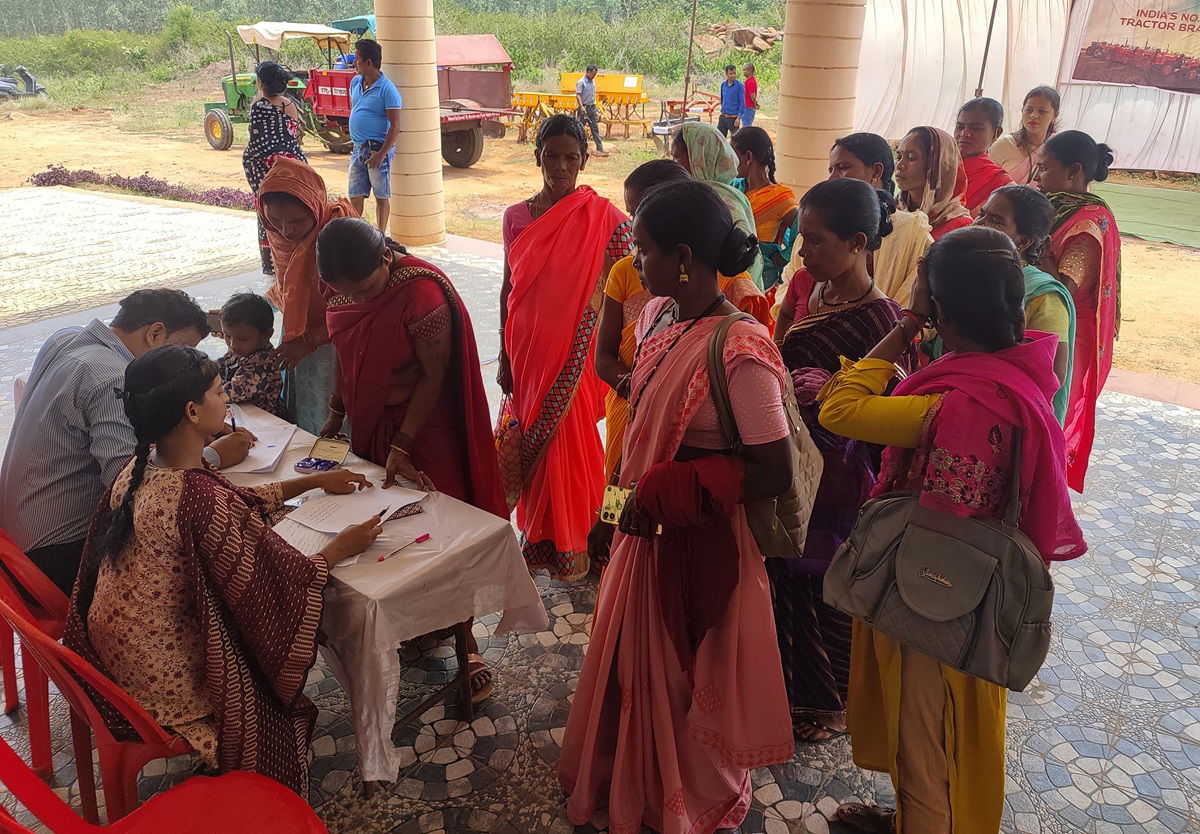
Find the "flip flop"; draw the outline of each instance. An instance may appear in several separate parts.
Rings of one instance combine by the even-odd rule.
[[[837,821],[844,823],[856,831],[863,832],[867,834],[892,834],[896,831],[895,824],[895,810],[883,808],[877,805],[867,805],[860,803],[845,803],[838,807],[834,816]]]
[[[797,742],[808,744],[824,744],[848,735],[848,730],[844,729],[839,730],[810,717],[795,716],[793,722],[794,737]],[[827,734],[825,738],[813,738],[799,735],[797,731],[802,724]]]
[[[494,676],[481,655],[476,653],[468,653],[467,657],[469,674],[472,684],[473,692],[471,698],[472,704],[476,704],[490,697],[494,690]],[[476,678],[486,672],[489,676],[487,681],[477,689],[474,685]]]

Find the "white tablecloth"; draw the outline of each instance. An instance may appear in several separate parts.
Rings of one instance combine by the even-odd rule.
[[[504,611],[497,633],[519,630],[540,631],[547,627],[547,614],[522,556],[510,523],[449,496],[435,493],[422,500],[423,513],[386,523],[383,534],[355,565],[335,568],[325,589],[322,628],[325,638],[324,655],[350,698],[363,781],[394,781],[400,760],[391,740],[396,711],[400,666],[397,650],[403,641],[473,618]],[[297,476],[292,465],[306,456],[316,438],[298,429],[274,474],[229,474],[232,483],[249,486]],[[380,467],[352,458],[345,467],[362,472],[380,489],[384,473]],[[253,407],[243,407],[253,426],[282,421]],[[427,532],[431,538],[381,563],[376,559]]]

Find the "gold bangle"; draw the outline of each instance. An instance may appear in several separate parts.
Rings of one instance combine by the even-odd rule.
[[[394,444],[390,444],[390,449],[399,452],[407,457],[411,457],[411,453],[407,450],[401,447]]]

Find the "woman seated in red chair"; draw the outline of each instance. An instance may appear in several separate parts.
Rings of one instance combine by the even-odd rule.
[[[117,391],[137,437],[136,453],[95,511],[71,605],[64,643],[118,683],[163,726],[184,738],[211,769],[254,771],[272,777],[302,794],[307,788],[307,750],[317,710],[302,694],[308,670],[314,662],[323,591],[330,567],[370,546],[381,530],[377,519],[347,528],[320,552],[309,555],[297,551],[271,530],[272,514],[287,500],[314,488],[344,494],[368,485],[363,475],[340,469],[248,489],[239,488],[206,467],[201,453],[207,437],[221,430],[228,405],[216,364],[194,349],[167,345],[140,356],[127,367],[124,390]]]

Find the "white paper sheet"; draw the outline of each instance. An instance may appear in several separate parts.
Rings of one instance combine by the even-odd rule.
[[[322,548],[334,539],[336,535],[318,531],[295,522],[289,518],[285,518],[273,527],[275,532],[289,544],[304,554],[309,554],[320,552]]]
[[[385,490],[379,487],[373,487],[366,490],[347,495],[324,495],[307,500],[297,509],[288,515],[288,519],[313,529],[328,533],[337,533],[349,525],[362,523],[371,516],[387,509],[387,515],[403,507],[417,502],[426,497],[426,493],[394,486]]]
[[[287,449],[295,430],[293,425],[283,427],[261,428],[248,427],[255,435],[257,439],[244,460],[234,466],[228,467],[222,471],[238,473],[271,473],[276,469],[282,456]]]
[[[280,429],[284,426],[290,424],[278,417],[255,407],[248,408],[237,404],[229,404],[228,409],[230,416],[234,418],[238,427],[246,428],[257,435],[259,430],[274,429]]]

